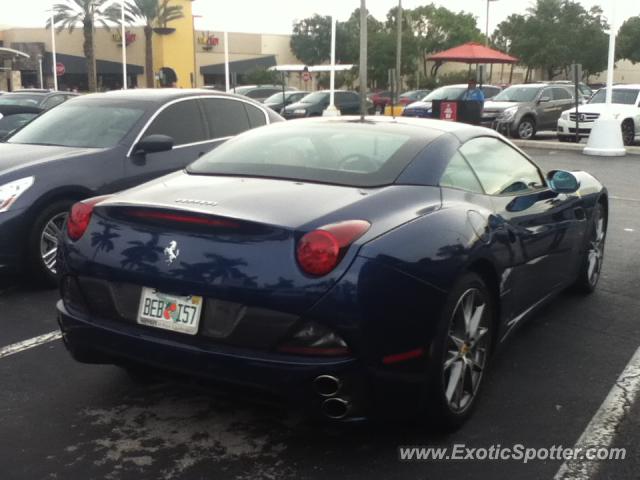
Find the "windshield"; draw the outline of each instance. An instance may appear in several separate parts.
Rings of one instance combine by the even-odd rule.
[[[44,97],[43,95],[39,95],[35,94],[32,95],[28,94],[11,93],[0,96],[0,105],[8,105],[31,106],[38,106]]]
[[[144,114],[144,109],[121,106],[109,105],[93,102],[70,102],[46,112],[35,119],[10,138],[7,143],[46,145],[89,148],[108,148],[117,145],[131,129],[135,123]]]
[[[513,86],[506,89],[494,97],[492,101],[499,102],[533,102],[543,87],[533,87]]]
[[[614,87],[612,94],[612,103],[617,104],[635,105],[639,94],[640,90],[634,89],[615,89]],[[588,103],[592,104],[606,103],[606,88],[598,90]]]
[[[252,176],[357,186],[373,186],[393,183],[406,166],[424,146],[424,140],[414,140],[415,136],[403,129],[354,123],[329,124],[300,122],[301,125],[276,126],[253,130],[227,142],[204,156],[188,167],[188,172],[198,174]]]
[[[298,102],[302,103],[306,103],[310,104],[317,103],[322,101],[326,98],[328,97],[328,93],[324,92],[314,92],[304,97]]]
[[[446,100],[457,100],[461,98],[464,93],[467,89],[467,87],[443,87],[433,91],[423,99],[423,101]]]

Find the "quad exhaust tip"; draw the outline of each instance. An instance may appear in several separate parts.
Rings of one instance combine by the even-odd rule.
[[[330,375],[321,375],[316,377],[313,382],[316,392],[320,395],[324,397],[332,397],[338,393],[341,387],[341,383],[340,379]]]
[[[333,397],[325,400],[322,404],[322,411],[325,416],[331,419],[338,420],[345,418],[348,414],[351,406],[349,402],[341,398]]]

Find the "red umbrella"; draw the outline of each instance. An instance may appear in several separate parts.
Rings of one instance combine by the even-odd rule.
[[[517,63],[518,59],[497,50],[492,49],[476,42],[469,42],[442,52],[437,53],[429,56],[427,60],[439,62],[443,62],[447,61],[474,64],[506,63],[513,64]]]

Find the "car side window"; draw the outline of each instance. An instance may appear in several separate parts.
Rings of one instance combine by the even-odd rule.
[[[553,99],[556,100],[565,100],[572,99],[572,97],[571,93],[567,90],[563,88],[554,88],[552,89],[553,93]]]
[[[174,146],[177,146],[205,141],[206,137],[205,127],[203,123],[201,113],[196,100],[188,100],[180,101],[170,105],[162,111],[153,121],[145,133],[145,136],[155,134],[166,135],[174,139]]]
[[[44,102],[43,107],[45,109],[49,109],[62,103],[65,101],[65,96],[61,95],[55,95],[50,97]]]
[[[209,125],[209,138],[212,139],[234,136],[251,128],[249,117],[245,108],[245,103],[241,101],[222,98],[206,98],[202,100],[206,118]]]
[[[553,89],[551,88],[547,88],[543,89],[539,97],[539,99],[546,98],[550,100],[554,100],[553,93]]]
[[[267,123],[265,115],[262,110],[252,105],[245,103],[244,105],[247,114],[249,118],[250,127],[253,128],[265,125]]]
[[[545,182],[538,168],[526,157],[510,146],[496,138],[488,137],[480,137],[469,140],[459,150],[476,174],[485,192],[490,195],[498,195],[527,193],[544,186]]]
[[[449,162],[449,163],[442,176],[440,182],[440,187],[448,187],[465,190],[475,193],[484,193],[481,184],[473,171],[463,156],[458,152],[456,152]]]

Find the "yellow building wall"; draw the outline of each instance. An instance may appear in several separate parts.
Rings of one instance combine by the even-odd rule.
[[[170,5],[181,5],[183,10],[184,17],[180,19],[170,22],[167,26],[176,29],[174,33],[167,35],[154,34],[153,40],[154,60],[154,72],[157,74],[161,67],[170,67],[176,72],[178,79],[177,86],[180,88],[190,88],[192,85],[192,77],[195,62],[193,18],[192,13],[192,0],[172,0]]]

